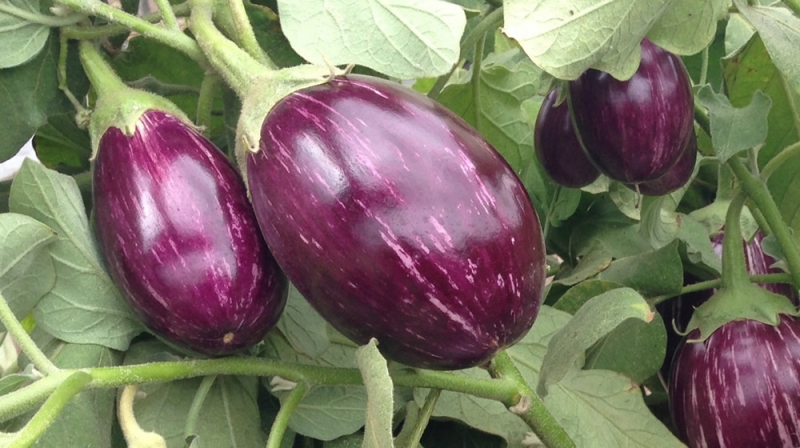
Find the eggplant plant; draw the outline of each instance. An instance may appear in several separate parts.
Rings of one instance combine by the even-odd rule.
[[[796,2],[663,2],[456,1],[190,0],[184,3],[86,0],[0,1],[0,163],[32,137],[36,157],[11,170],[1,165],[0,200],[0,446],[79,447],[453,447],[798,446],[797,292],[800,285],[800,192],[796,189],[800,147],[797,53],[800,7]]]

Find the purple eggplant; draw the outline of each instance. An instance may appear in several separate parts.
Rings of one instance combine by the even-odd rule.
[[[750,448],[755,447],[794,448],[800,446],[800,321],[793,317],[782,316],[778,327],[751,320],[732,321],[719,328],[703,343],[684,343],[679,349],[672,367],[669,390],[673,420],[683,440],[692,448]],[[688,337],[697,337],[699,333],[695,329]]]
[[[554,106],[558,95],[558,90],[554,89],[546,96],[537,116],[534,133],[534,144],[537,157],[545,171],[552,180],[560,185],[571,188],[580,188],[592,184],[601,174],[584,153],[574,131],[567,102]]]
[[[228,354],[257,344],[276,323],[285,303],[288,287],[286,278],[269,252],[258,230],[256,219],[247,198],[244,184],[227,158],[206,139],[177,118],[159,111],[150,110],[139,118],[133,137],[129,137],[116,127],[109,127],[100,141],[94,172],[94,203],[98,235],[112,277],[138,316],[151,331],[176,345],[208,355]]]
[[[641,43],[641,62],[633,77],[626,81],[617,80],[607,73],[591,69],[569,84],[570,105],[578,132],[588,156],[602,172],[612,179],[628,184],[652,181],[664,175],[678,160],[684,149],[693,127],[693,98],[690,79],[681,59],[646,40]]]
[[[411,366],[435,369],[460,369],[485,363],[499,351],[520,339],[531,328],[540,307],[545,277],[545,250],[538,218],[524,187],[507,163],[476,131],[442,105],[397,84],[364,76],[347,76],[293,93],[279,102],[262,123],[260,151],[247,157],[247,174],[253,205],[263,233],[280,266],[314,308],[339,331],[361,345],[374,336],[386,358]]]
[[[625,185],[634,191],[638,190],[641,194],[649,196],[662,196],[673,192],[683,187],[689,180],[693,173],[697,158],[697,146],[696,137],[693,130],[685,149],[675,165],[664,175],[657,179],[633,185]]]

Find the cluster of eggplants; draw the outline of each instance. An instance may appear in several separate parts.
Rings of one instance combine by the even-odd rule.
[[[258,343],[276,323],[285,305],[288,284],[260,234],[243,182],[228,159],[210,142],[177,117],[151,109],[139,118],[133,136],[128,136],[116,127],[109,127],[101,139],[94,169],[94,207],[98,237],[112,277],[142,322],[157,335],[180,347],[208,355],[225,355]]]
[[[253,205],[262,232],[279,265],[313,307],[340,332],[361,345],[375,337],[385,357],[411,366],[438,369],[458,369],[482,364],[523,336],[533,324],[539,310],[545,277],[545,250],[538,218],[524,187],[507,163],[473,128],[443,106],[399,84],[362,76],[346,76],[290,94],[273,108],[262,123],[260,151],[247,156],[247,175]]]
[[[674,423],[682,439],[691,447],[726,447],[730,448],[762,446],[794,448],[800,445],[800,333],[800,320],[789,316],[782,316],[778,327],[751,320],[734,321],[723,325],[701,343],[680,342],[672,363],[669,385],[670,406]],[[745,245],[746,266],[751,275],[780,272],[770,266],[776,261],[761,250],[763,235],[759,233],[753,241]],[[766,284],[761,286],[773,292],[787,296],[797,305],[797,293],[789,284]],[[693,296],[693,302],[678,305],[689,311],[707,299],[711,294]],[[691,313],[680,313],[676,320],[678,328],[685,328]],[[712,239],[716,252],[721,255],[722,235]],[[696,329],[688,337],[697,337]]]
[[[547,172],[555,182],[568,187],[579,186],[581,182],[572,182],[576,178],[584,181],[590,178],[589,165],[614,180],[630,185],[647,195],[663,195],[683,186],[692,174],[696,157],[696,143],[693,131],[693,99],[690,78],[680,58],[656,46],[646,39],[641,43],[641,61],[637,70],[629,80],[619,81],[606,72],[590,69],[569,84],[569,106],[551,107],[553,99],[548,98],[540,111],[535,131],[535,145],[539,159]],[[573,123],[567,123],[564,117],[571,108]],[[574,125],[576,136],[566,129]]]

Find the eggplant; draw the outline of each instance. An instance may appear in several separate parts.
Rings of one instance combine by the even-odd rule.
[[[575,134],[566,101],[556,106],[558,90],[554,89],[545,98],[539,111],[535,125],[534,134],[534,144],[536,155],[544,170],[555,183],[568,188],[580,188],[592,184],[601,174],[584,153],[580,143]]]
[[[177,346],[208,355],[224,355],[252,346],[260,341],[276,323],[285,305],[288,283],[261,237],[243,182],[228,159],[209,141],[178,118],[160,111],[149,110],[139,118],[132,137],[115,127],[109,127],[101,137],[93,175],[95,215],[98,238],[106,258],[111,276],[137,315],[152,332]]]
[[[619,81],[607,73],[592,69],[586,71],[576,80],[569,82],[569,106],[574,117],[575,125],[587,155],[603,174],[614,180],[629,184],[653,181],[666,174],[681,156],[693,129],[693,97],[690,77],[680,58],[656,46],[646,39],[641,43],[641,61],[638,69],[629,80]]]
[[[627,187],[644,195],[651,196],[662,196],[673,192],[683,187],[690,179],[694,171],[697,158],[697,146],[696,137],[693,130],[685,149],[678,161],[666,174],[655,180],[640,183],[632,185],[626,184]]]
[[[721,326],[702,343],[684,343],[679,349],[673,364],[669,387],[670,403],[673,419],[682,439],[692,448],[746,448],[757,447],[794,448],[800,446],[800,321],[792,317],[783,315],[778,327],[751,320],[733,321]],[[698,330],[693,330],[688,337],[698,337]]]
[[[480,365],[521,338],[533,324],[540,307],[545,278],[545,248],[537,215],[522,183],[496,150],[464,121],[439,104],[418,93],[391,82],[370,77],[351,75],[298,91],[279,101],[262,122],[260,148],[246,158],[248,184],[259,225],[276,260],[309,303],[337,330],[360,345],[375,337],[386,358],[414,367],[451,370]]]

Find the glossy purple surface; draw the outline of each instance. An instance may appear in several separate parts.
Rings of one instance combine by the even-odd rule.
[[[628,81],[619,81],[606,73],[592,69],[587,71],[576,80],[569,83],[570,101],[577,128],[590,158],[604,174],[613,179],[625,183],[636,183],[654,180],[665,174],[677,161],[692,130],[693,116],[693,99],[690,79],[681,59],[644,40],[642,44],[641,63],[636,73]]]
[[[555,88],[545,98],[537,116],[534,132],[534,145],[537,157],[545,171],[553,181],[560,185],[571,188],[580,188],[592,184],[601,174],[584,153],[574,131],[566,101],[555,107],[558,92]]]
[[[274,255],[293,283],[321,315],[343,334],[362,345],[375,336],[385,357],[411,366],[438,369],[456,369],[479,365],[522,337],[532,325],[539,311],[545,276],[545,253],[539,222],[526,191],[505,161],[478,133],[450,111],[422,95],[388,81],[360,76],[348,76],[292,94],[272,110],[262,126],[261,152],[247,158],[249,186],[260,226]]]
[[[635,191],[638,185],[638,190],[641,194],[651,196],[662,196],[673,192],[683,187],[689,180],[694,170],[697,158],[697,146],[696,137],[693,130],[686,147],[676,163],[666,174],[655,180],[644,182],[634,185],[625,185],[629,188]]]
[[[134,136],[129,138],[116,128],[109,128],[101,140],[94,170],[94,205],[98,236],[114,280],[146,327],[174,344],[209,355],[222,355],[251,346],[260,341],[277,321],[286,301],[287,281],[270,254],[261,236],[242,181],[227,158],[207,140],[174,117],[157,111],[149,111],[139,119]]]
[[[686,343],[680,347],[673,364],[669,390],[673,419],[684,441],[692,448],[750,448],[754,447],[793,448],[800,446],[800,320],[784,316],[777,327],[750,320],[730,322],[717,330],[703,343]]]

